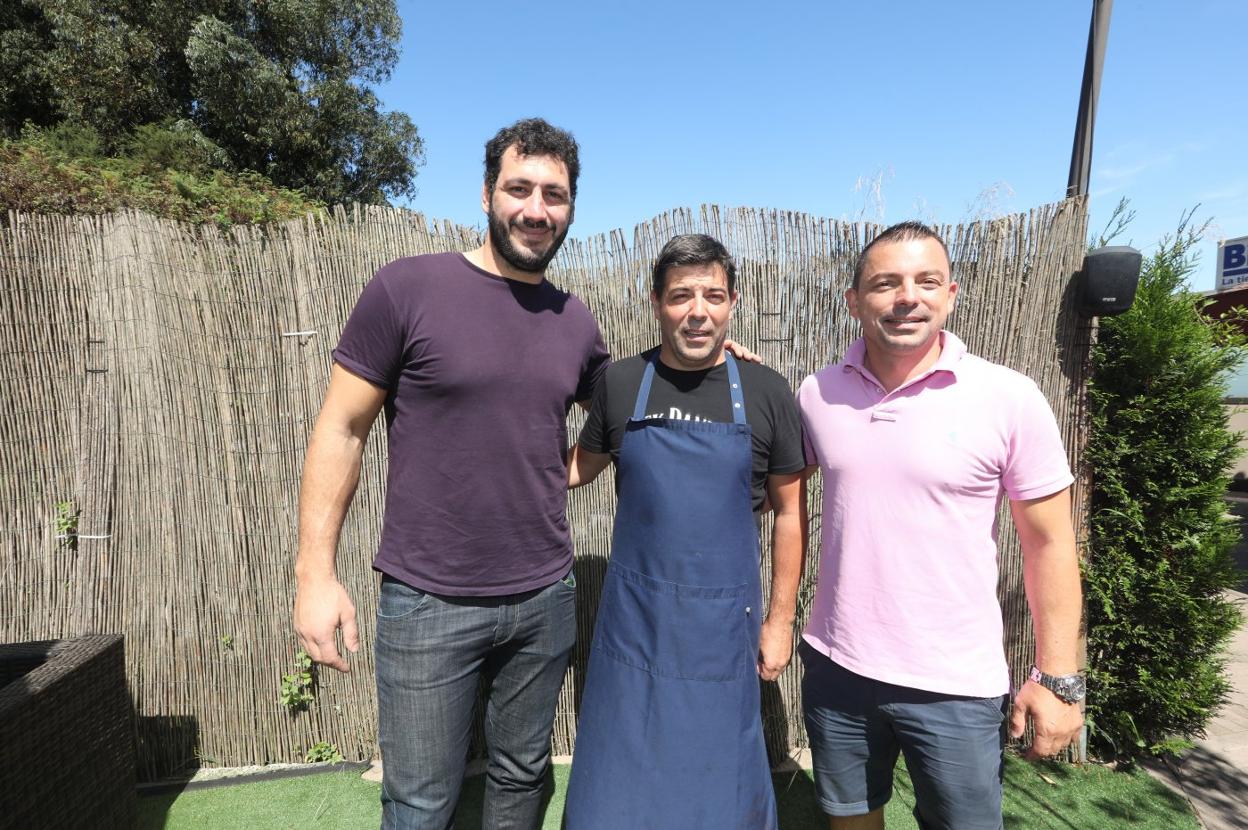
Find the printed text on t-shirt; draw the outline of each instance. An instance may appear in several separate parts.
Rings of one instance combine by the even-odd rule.
[[[667,413],[654,413],[645,415],[647,419],[665,419],[700,421],[706,421],[711,420],[693,413],[685,414],[677,407],[670,407]]]

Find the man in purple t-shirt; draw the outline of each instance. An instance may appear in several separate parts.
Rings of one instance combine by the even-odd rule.
[[[383,827],[447,828],[451,825],[463,776],[477,686],[483,675],[489,689],[485,722],[489,755],[484,827],[538,827],[556,702],[576,632],[571,540],[566,520],[565,418],[573,402],[588,402],[609,358],[597,325],[581,301],[546,282],[543,275],[571,225],[579,168],[577,144],[570,134],[531,118],[501,130],[487,145],[482,206],[490,221],[483,245],[471,252],[405,258],[385,265],[366,287],[341,334],[324,403],[309,443],[301,489],[295,627],[311,659],[344,672],[349,666],[335,645],[338,627],[350,652],[360,647],[354,607],[333,568],[339,533],[358,481],[363,445],[378,413],[385,411],[389,458],[383,530],[374,566],[383,574],[375,645],[383,777]]]

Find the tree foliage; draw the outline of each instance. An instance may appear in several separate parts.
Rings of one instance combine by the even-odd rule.
[[[119,157],[106,157],[100,137],[90,128],[63,126],[42,131],[27,128],[21,140],[0,139],[0,216],[9,210],[38,213],[91,214],[130,208],[177,220],[222,225],[259,223],[294,218],[323,208],[297,191],[280,188],[255,172],[229,173],[217,168],[217,148],[202,142],[202,137],[159,126],[142,128],[127,139],[127,153]]]
[[[393,0],[33,0],[15,0],[0,7],[0,128],[12,139],[28,124],[43,128],[64,124],[94,129],[109,152],[120,152],[140,125],[161,125],[217,149],[217,170],[258,172],[281,187],[299,189],[318,200],[377,202],[411,193],[416,172],[423,159],[423,142],[407,115],[383,112],[372,86],[387,79],[395,63],[401,25]]]
[[[1135,304],[1126,314],[1101,320],[1099,340],[1092,352],[1094,376],[1089,388],[1093,430],[1085,456],[1094,470],[1087,585],[1089,670],[1088,711],[1094,748],[1110,758],[1175,752],[1199,736],[1228,691],[1222,650],[1241,620],[1237,609],[1222,593],[1237,583],[1231,552],[1240,535],[1236,523],[1227,517],[1224,499],[1230,467],[1238,454],[1238,436],[1229,431],[1222,401],[1227,373],[1243,361],[1243,338],[1229,321],[1209,321],[1201,315],[1202,299],[1183,286],[1194,265],[1193,247],[1201,234],[1187,222],[1145,262]]]

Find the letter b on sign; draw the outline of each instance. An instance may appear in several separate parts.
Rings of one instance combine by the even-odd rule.
[[[1231,244],[1225,246],[1223,250],[1223,262],[1222,266],[1224,272],[1242,268],[1248,264],[1248,248],[1243,244]]]

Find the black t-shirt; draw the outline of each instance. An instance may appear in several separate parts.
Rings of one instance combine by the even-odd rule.
[[[789,383],[770,367],[738,360],[747,420],[752,429],[753,460],[752,481],[754,511],[760,511],[765,500],[767,476],[797,473],[805,467],[799,411]],[[732,406],[726,362],[706,370],[679,371],[658,362],[645,412],[647,417],[733,422]],[[631,417],[645,367],[656,348],[610,365],[595,388],[591,409],[577,442],[589,452],[609,453],[616,462],[627,421]]]

